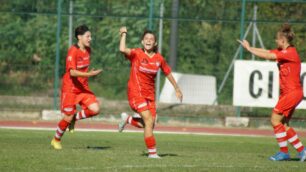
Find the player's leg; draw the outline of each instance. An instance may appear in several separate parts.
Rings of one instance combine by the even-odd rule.
[[[150,110],[153,120],[153,128],[154,130],[157,120],[156,105],[154,101],[148,101],[149,110]]]
[[[142,118],[140,118],[134,117],[125,113],[122,113],[121,116],[121,120],[118,125],[118,131],[121,132],[123,131],[126,124],[129,124],[135,127],[140,128],[144,128],[144,124],[145,125]],[[132,110],[138,113],[142,111],[147,110],[147,102],[144,98],[140,97],[129,97],[129,104]]]
[[[59,122],[57,126],[57,127],[54,138],[52,139],[51,144],[54,148],[55,149],[62,149],[61,142],[61,140],[67,128],[71,122],[74,116],[74,114],[76,110],[76,108],[74,104],[75,95],[68,93],[64,93],[62,94],[61,105],[61,110],[64,115],[64,116]]]
[[[296,132],[293,128],[289,126],[289,122],[294,112],[297,105],[299,104],[303,97],[303,93],[299,91],[295,91],[297,92],[292,92],[291,94],[287,96],[287,106],[286,104],[287,109],[284,114],[285,114],[286,117],[284,118],[283,123],[285,124],[287,137],[288,141],[298,152],[298,158],[300,158],[300,161],[304,161],[306,158],[306,151]]]
[[[76,116],[76,120],[87,119],[85,118],[90,118],[99,114],[100,112],[100,107],[99,103],[96,98],[96,96],[92,93],[84,93],[80,94],[81,99],[80,102],[81,107],[82,105],[82,110],[77,113]]]
[[[284,122],[289,121],[294,110],[301,100],[303,96],[303,95],[302,91],[298,91],[296,92],[292,92],[292,93],[281,96],[280,97],[278,102],[273,111],[271,118],[271,123],[274,129],[274,131],[275,135],[280,147],[280,152],[270,158],[272,160],[286,160],[290,158],[288,151],[287,142],[288,139],[286,127],[285,128]]]
[[[289,122],[294,112],[297,105],[299,104],[303,97],[303,95],[302,91],[298,90],[299,91],[294,91],[287,95],[285,103],[283,105],[284,110],[283,113],[285,117],[283,119],[283,124],[285,125],[287,138],[288,142],[298,151],[298,158],[300,158],[300,161],[304,161],[306,158],[306,151],[303,145],[294,129],[291,127],[289,127]]]
[[[140,128],[144,128],[144,123],[143,119],[138,117],[134,117],[130,115],[126,114],[128,113],[123,112],[122,114],[121,112],[121,120],[118,125],[118,131],[121,132],[123,131],[125,126],[127,125],[125,124],[129,124],[135,127]]]
[[[152,158],[161,158],[157,155],[156,142],[153,132],[154,120],[150,111],[151,110],[146,110],[141,112],[140,113],[140,114],[145,124],[144,129],[144,139],[146,146],[148,150],[149,156],[147,157]]]
[[[125,112],[121,114],[121,120],[118,126],[119,126],[118,128],[119,132],[121,132],[123,131],[126,124],[129,124],[135,127],[140,128],[144,128],[144,124],[145,126],[143,119],[141,117],[137,117],[129,115]],[[149,107],[149,109],[152,115],[154,123],[153,126],[153,129],[155,125],[156,113],[156,107],[154,102],[152,101],[148,101],[147,103]],[[137,112],[136,108],[130,103],[131,106],[133,110]],[[132,102],[136,102],[134,101],[129,101]],[[141,102],[140,104],[144,102],[139,101]],[[142,101],[144,101],[143,98]]]
[[[129,124],[135,127],[140,128],[144,128],[144,124],[145,126],[143,119],[141,117],[137,117],[129,115],[126,113],[122,113],[121,116],[121,122],[119,124],[119,132],[122,132],[126,124]],[[154,121],[153,128],[155,127],[156,119],[156,110],[154,109],[150,109],[151,115],[152,113],[153,121]]]
[[[89,118],[98,115],[100,112],[100,106],[94,94],[92,94],[82,93],[77,96],[77,103],[81,104],[82,110],[76,113],[74,118],[73,118],[71,123],[69,126],[69,131],[72,132],[74,131],[75,123],[75,122],[79,120]]]
[[[96,102],[97,103],[93,103],[88,106],[83,107],[81,111],[77,112],[76,117],[76,121],[79,120],[83,119],[90,118],[99,114],[100,112],[100,107],[98,103]]]
[[[284,116],[273,111],[271,117],[271,123],[273,127],[275,136],[281,150],[274,155],[270,157],[270,160],[276,161],[289,160],[290,158],[288,151],[287,142],[287,136],[285,127],[282,123],[283,118]]]
[[[292,146],[297,150],[298,154],[297,156],[300,160],[301,161],[305,161],[306,157],[306,150],[303,145],[298,136],[296,132],[293,128],[289,126],[289,122],[290,118],[285,118],[284,120],[284,124],[286,128],[286,131],[288,142],[291,143]]]

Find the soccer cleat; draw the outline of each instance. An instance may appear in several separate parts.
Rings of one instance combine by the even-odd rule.
[[[289,153],[279,152],[269,158],[270,160],[275,161],[285,161],[290,159],[290,157]]]
[[[74,133],[75,125],[76,119],[76,115],[74,115],[74,116],[68,127],[68,129],[70,133]]]
[[[56,140],[53,138],[51,142],[51,146],[53,146],[53,148],[58,150],[62,149],[62,147],[61,142]]]
[[[157,154],[150,154],[149,153],[148,158],[158,159],[161,159],[161,157]]]
[[[121,120],[118,125],[118,131],[121,132],[123,131],[125,126],[127,123],[128,114],[124,112],[122,113],[121,114]]]
[[[298,153],[297,157],[299,158],[301,162],[304,162],[306,158],[306,148],[304,148],[304,150]]]

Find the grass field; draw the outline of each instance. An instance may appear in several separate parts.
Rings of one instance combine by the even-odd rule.
[[[59,151],[51,149],[49,144],[54,132],[50,131],[18,130],[0,129],[0,172],[19,171],[38,171],[43,172],[68,171],[134,171],[173,171],[177,172],[184,171],[239,171],[243,172],[248,171],[292,171],[296,172],[301,171],[306,171],[306,162],[300,163],[295,159],[285,162],[271,162],[267,158],[277,150],[276,142],[273,137],[243,137],[221,136],[185,135],[161,134],[156,134],[159,153],[163,159],[147,159],[142,133],[121,133],[99,132],[78,132],[73,134],[67,133],[63,140],[63,145],[64,149]],[[296,153],[291,148],[293,158]]]

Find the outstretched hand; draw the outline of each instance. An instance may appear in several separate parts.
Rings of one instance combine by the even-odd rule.
[[[240,41],[242,40],[237,40],[241,45],[241,46],[247,50],[251,49],[250,48],[250,45],[248,41],[246,40]]]
[[[104,70],[100,69],[95,70],[94,68],[90,70],[89,73],[91,76],[95,76],[102,72]]]

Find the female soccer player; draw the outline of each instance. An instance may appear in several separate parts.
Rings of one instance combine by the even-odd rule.
[[[281,28],[276,35],[276,39],[277,49],[273,50],[268,50],[252,47],[251,48],[247,40],[242,41],[238,40],[238,41],[246,50],[255,55],[261,58],[269,60],[273,60],[277,61],[279,70],[280,96],[278,102],[274,108],[271,115],[271,123],[274,129],[275,136],[280,147],[280,151],[274,155],[270,157],[270,160],[276,161],[289,160],[290,156],[288,152],[287,141],[289,141],[298,152],[298,156],[302,162],[306,159],[306,150],[301,142],[298,137],[295,131],[292,127],[289,127],[289,121],[291,118],[297,105],[300,103],[303,97],[303,91],[301,85],[300,78],[301,62],[298,54],[296,49],[293,45],[292,42],[294,38],[294,34],[289,24],[284,24]]]
[[[56,149],[62,149],[61,143],[61,139],[68,126],[72,129],[74,128],[74,122],[78,120],[91,117],[99,114],[100,108],[95,96],[93,92],[89,88],[88,82],[88,78],[94,76],[98,75],[102,70],[101,69],[97,70],[93,69],[89,71],[91,49],[90,48],[91,37],[91,33],[86,25],[81,25],[75,29],[75,36],[78,41],[75,45],[71,46],[68,52],[66,60],[66,72],[63,77],[62,81],[61,104],[61,111],[65,117],[61,120],[58,124],[55,135],[50,144]],[[80,112],[76,113],[76,106],[77,104],[81,105],[82,109]]]
[[[143,48],[128,49],[126,45],[127,27],[120,27],[120,44],[119,49],[131,63],[130,76],[128,83],[128,98],[130,107],[142,117],[140,118],[134,118],[130,116],[126,115],[122,115],[122,121],[119,125],[119,131],[122,131],[127,123],[139,128],[144,128],[144,140],[146,144],[148,150],[149,158],[161,158],[157,155],[156,146],[156,142],[153,133],[154,122],[156,117],[155,92],[155,78],[159,69],[161,69],[173,86],[176,92],[176,95],[179,100],[182,101],[183,96],[181,91],[171,73],[171,69],[165,60],[162,55],[157,52],[157,43],[156,37],[152,31],[145,31],[142,36],[142,42]]]

